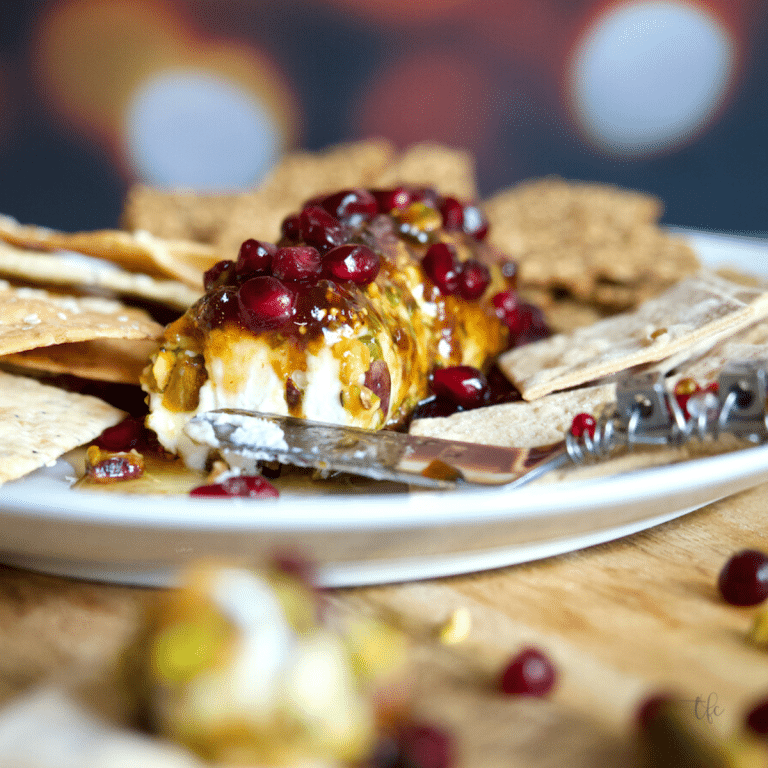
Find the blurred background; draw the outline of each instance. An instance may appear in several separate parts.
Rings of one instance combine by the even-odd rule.
[[[768,4],[763,0],[269,0],[4,0],[0,12],[0,211],[23,221],[69,230],[117,226],[125,190],[136,180],[163,187],[230,191],[254,186],[284,152],[294,148],[319,149],[339,141],[383,135],[402,145],[428,138],[474,152],[483,196],[529,177],[555,173],[566,178],[605,181],[657,194],[666,202],[665,223],[757,235],[768,235]]]

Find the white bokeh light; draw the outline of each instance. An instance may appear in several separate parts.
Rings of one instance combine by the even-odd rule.
[[[190,70],[165,71],[142,83],[133,96],[126,113],[126,153],[136,175],[143,181],[161,187],[184,187],[211,191],[234,190],[251,186],[263,177],[278,157],[283,145],[283,137],[274,118],[261,102],[243,88],[209,72]]]
[[[575,119],[591,142],[613,154],[629,156],[646,155],[668,150],[685,142],[706,124],[722,103],[734,73],[735,47],[730,33],[715,17],[700,7],[683,2],[654,0],[628,3],[612,9],[597,19],[575,47],[571,69],[570,96]]]

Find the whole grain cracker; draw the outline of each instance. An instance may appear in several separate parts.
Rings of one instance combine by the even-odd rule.
[[[118,230],[102,230],[68,233],[32,225],[22,225],[11,217],[0,215],[0,240],[17,247],[45,251],[70,251],[100,258],[114,263],[131,272],[137,272],[156,277],[171,277],[184,283],[195,290],[202,290],[204,272],[219,260],[218,251],[208,245],[188,241],[166,240],[144,231],[138,231],[131,233]]]
[[[554,391],[568,389],[635,366],[657,361],[696,347],[709,339],[717,339],[728,333],[734,333],[768,314],[768,291],[731,282],[711,272],[703,272],[679,283],[662,295],[646,302],[634,312],[621,314],[575,330],[568,334],[557,334],[547,339],[508,351],[500,356],[498,363],[505,374],[517,387],[526,400],[533,400]]]
[[[616,400],[616,383],[608,383],[600,385],[551,394],[533,402],[521,402],[505,403],[456,413],[449,416],[413,420],[408,431],[415,435],[509,447],[537,447],[551,444],[562,440],[575,415],[583,412],[595,414],[604,406]]]
[[[51,345],[84,341],[99,338],[154,339],[161,335],[164,327],[155,322],[142,310],[126,306],[117,301],[91,297],[81,298],[53,294],[47,291],[27,287],[13,288],[5,281],[0,281],[0,356]]]
[[[234,200],[218,230],[214,243],[224,258],[234,258],[242,242],[250,237],[273,242],[280,238],[280,226],[285,217],[297,211],[306,200],[324,192],[332,192],[340,189],[369,186],[395,156],[394,146],[385,139],[371,139],[337,145],[320,152],[295,152],[286,155],[255,190],[238,195]]]
[[[518,262],[518,280],[521,287],[534,286],[551,290],[566,290],[580,301],[593,303],[612,311],[626,309],[665,289],[684,276],[694,273],[699,267],[695,253],[682,238],[672,236],[657,224],[662,211],[661,201],[652,196],[603,184],[569,182],[556,177],[528,181],[498,193],[485,201],[484,206],[490,224],[489,240],[503,252]]]
[[[0,372],[0,484],[23,476],[36,469],[51,464],[66,452],[94,439],[105,429],[120,422],[125,413],[95,397],[70,392],[38,382],[32,379]]]
[[[49,253],[14,246],[0,240],[0,275],[13,280],[22,280],[37,285],[51,285],[75,287],[89,289],[105,289],[118,295],[144,299],[176,309],[184,310],[200,297],[200,292],[179,281],[155,278],[148,275],[126,271],[112,263],[79,254],[68,252]]]
[[[90,380],[139,385],[141,373],[158,344],[153,340],[135,339],[94,339],[94,340],[42,347],[28,350],[0,357],[0,363],[7,363],[19,368],[58,374],[67,374]]]

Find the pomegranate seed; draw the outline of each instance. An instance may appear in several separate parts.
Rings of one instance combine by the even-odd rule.
[[[684,414],[688,414],[687,407],[688,402],[692,396],[700,392],[701,388],[693,378],[686,377],[682,379],[675,385],[673,393],[676,401],[681,410]]]
[[[720,572],[718,580],[718,587],[724,599],[730,604],[740,606],[749,606],[756,605],[764,601],[768,595],[768,556],[760,551],[747,549],[734,554],[728,561]]]
[[[240,317],[246,327],[255,332],[263,330],[278,328],[290,319],[294,315],[296,294],[276,278],[269,276],[260,276],[249,279],[241,285],[237,294]]]
[[[413,190],[412,196],[413,202],[419,202],[436,211],[439,211],[440,205],[440,197],[434,189],[430,187],[424,187]]]
[[[95,445],[91,445],[88,449],[86,456],[86,474],[91,481],[102,484],[106,484],[139,478],[143,475],[145,466],[143,456],[136,451],[124,452],[116,452],[104,451]]]
[[[235,265],[233,261],[229,260],[223,260],[218,262],[205,272],[203,278],[203,284],[206,292],[221,285],[231,284],[235,275]]]
[[[258,476],[244,476],[228,478],[220,483],[215,483],[196,487],[190,491],[190,496],[199,497],[231,497],[254,498],[279,498],[279,491],[263,477]]]
[[[550,333],[542,312],[536,307],[526,302],[520,300],[515,291],[509,290],[495,295],[492,300],[498,317],[507,325],[510,330],[511,336],[510,340],[511,346],[517,346],[547,337]]]
[[[475,205],[468,205],[464,207],[464,213],[462,225],[462,230],[476,240],[481,241],[485,239],[488,233],[489,226],[486,218],[482,211]]]
[[[234,286],[220,286],[207,296],[200,312],[198,323],[203,329],[208,330],[220,327],[227,322],[236,321],[238,317],[238,303],[237,299],[238,289]]]
[[[476,300],[481,297],[490,283],[490,271],[485,265],[474,259],[470,259],[462,264],[458,278],[457,290],[459,295],[466,300]]]
[[[302,210],[299,221],[301,236],[305,242],[316,247],[322,252],[326,251],[345,242],[347,234],[344,226],[323,208],[319,206],[307,206]]]
[[[484,405],[489,393],[488,383],[485,376],[476,368],[469,366],[463,365],[434,370],[432,381],[432,390],[438,398],[446,398],[452,401],[464,409],[471,409]]]
[[[500,687],[503,692],[510,695],[537,696],[542,696],[548,693],[554,686],[556,679],[556,671],[549,659],[541,652],[534,648],[527,648],[514,657],[504,669],[500,679]]]
[[[764,736],[768,735],[768,698],[754,705],[748,713],[745,720],[747,728],[757,735]]]
[[[320,252],[312,246],[286,246],[278,249],[272,257],[272,275],[278,279],[285,280],[307,281],[319,276],[322,270]]]
[[[519,391],[502,372],[497,365],[492,365],[486,375],[489,387],[489,391],[488,404],[498,404],[506,402],[511,402],[520,401],[522,398]]]
[[[444,243],[434,243],[427,251],[422,261],[422,266],[427,276],[437,287],[442,295],[453,295],[458,289],[460,266],[451,247]]]
[[[461,230],[463,225],[464,217],[464,209],[462,204],[454,197],[443,197],[440,203],[439,208],[442,218],[443,228],[447,230]]]
[[[272,257],[277,249],[275,245],[254,239],[248,239],[241,244],[236,265],[237,275],[252,275],[269,274],[271,267]]]
[[[293,242],[298,242],[301,238],[301,230],[300,217],[297,213],[289,216],[284,219],[281,225],[281,232],[284,238]]]
[[[512,330],[518,322],[519,299],[516,292],[512,290],[507,290],[497,294],[492,298],[492,302],[495,308],[497,316]]]
[[[323,271],[331,279],[342,281],[351,281],[359,285],[365,285],[371,283],[379,273],[380,267],[380,257],[368,246],[360,244],[348,244],[336,247],[327,252],[323,258]]]
[[[324,198],[321,203],[322,207],[333,216],[341,221],[348,221],[356,226],[363,221],[369,221],[378,211],[378,202],[372,193],[362,189],[354,189],[338,192]]]
[[[452,764],[453,743],[449,734],[432,725],[421,723],[409,723],[401,726],[398,736],[399,757],[397,766],[411,766],[415,768],[447,768]]]
[[[585,413],[579,413],[573,418],[570,429],[570,433],[576,438],[580,438],[586,434],[592,439],[594,439],[596,427],[596,420],[591,414]]]
[[[411,417],[413,420],[427,418],[441,417],[448,416],[462,409],[458,407],[456,403],[449,399],[444,397],[439,397],[432,395],[419,402],[412,412]]]
[[[408,207],[414,200],[413,192],[403,187],[397,187],[392,189],[375,190],[371,190],[371,193],[377,201],[379,213],[388,213],[394,210],[402,210]]]
[[[140,445],[145,436],[146,432],[142,418],[128,417],[121,422],[104,430],[93,443],[103,450],[113,452],[126,452]]]

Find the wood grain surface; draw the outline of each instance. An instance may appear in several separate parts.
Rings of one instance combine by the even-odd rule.
[[[732,553],[746,547],[768,550],[766,519],[768,486],[760,486],[648,531],[582,551],[490,572],[439,580],[335,591],[331,597],[343,610],[384,616],[398,623],[414,638],[410,663],[417,715],[448,727],[455,737],[459,768],[517,767],[632,768],[640,764],[633,726],[637,705],[648,693],[670,690],[686,698],[706,727],[723,734],[739,726],[749,705],[768,694],[768,653],[750,645],[746,636],[757,609],[725,605],[716,589],[717,572]],[[105,663],[129,635],[151,590],[73,581],[0,567],[0,703],[49,679],[78,673]],[[504,661],[529,643],[543,648],[555,661],[559,676],[555,690],[545,699],[513,699],[497,693],[495,680]],[[449,646],[438,641],[438,631],[457,608],[468,612],[472,620],[467,638]]]

